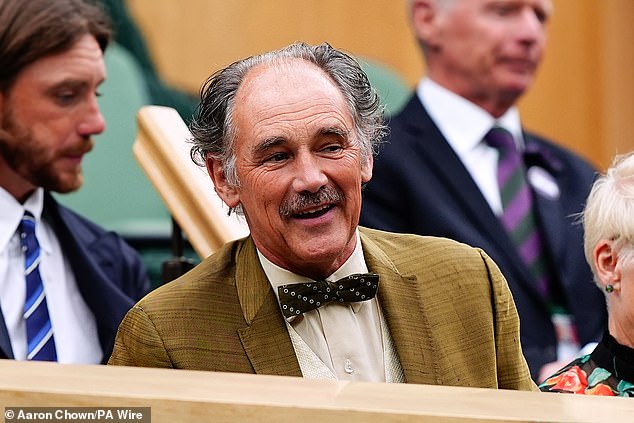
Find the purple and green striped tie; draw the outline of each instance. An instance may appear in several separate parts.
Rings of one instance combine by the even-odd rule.
[[[493,127],[485,137],[485,141],[492,147],[496,148],[499,152],[497,178],[501,195],[503,210],[500,220],[515,244],[521,258],[529,269],[535,281],[537,289],[545,298],[549,298],[549,284],[546,264],[543,253],[543,243],[534,213],[532,193],[526,179],[524,166],[521,156],[517,150],[515,142],[511,133],[501,127]]]
[[[35,234],[35,218],[30,212],[26,211],[19,227],[22,249],[25,255],[26,302],[23,309],[27,335],[27,360],[57,361],[56,349],[53,335],[53,331],[49,314],[42,280],[39,269],[40,257],[40,247]]]

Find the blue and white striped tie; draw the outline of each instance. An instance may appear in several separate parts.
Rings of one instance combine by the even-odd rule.
[[[26,299],[24,307],[24,318],[26,323],[27,337],[27,360],[57,361],[56,351],[52,327],[43,285],[39,269],[40,257],[40,247],[35,234],[35,217],[27,210],[19,226],[22,248],[25,258]]]

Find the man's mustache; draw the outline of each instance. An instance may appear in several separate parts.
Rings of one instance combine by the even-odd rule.
[[[308,192],[304,192],[296,193],[285,199],[280,208],[280,215],[286,217],[296,214],[309,207],[325,204],[338,204],[343,202],[344,198],[343,194],[337,189],[331,186],[324,186],[314,193]]]

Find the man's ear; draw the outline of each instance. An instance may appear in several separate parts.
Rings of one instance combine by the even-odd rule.
[[[410,12],[411,20],[411,24],[416,35],[417,39],[425,41],[429,46],[436,46],[437,30],[437,25],[438,9],[437,0],[412,0]]]
[[[621,281],[621,269],[617,266],[618,262],[618,256],[613,247],[613,242],[608,240],[600,240],[597,244],[594,250],[594,262],[597,274],[600,284],[604,287],[609,284],[612,285]]]
[[[365,162],[361,164],[361,171],[362,183],[366,183],[369,182],[372,177],[373,167],[373,158],[374,158],[372,154],[369,154],[369,156]]]
[[[208,173],[214,184],[216,192],[221,199],[231,208],[234,208],[238,206],[240,202],[239,193],[236,187],[228,183],[224,170],[220,162],[209,157],[206,160],[206,165]]]

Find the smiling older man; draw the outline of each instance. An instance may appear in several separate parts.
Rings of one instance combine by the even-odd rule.
[[[362,185],[372,177],[373,150],[384,134],[378,97],[355,60],[328,45],[294,44],[284,49],[239,61],[213,76],[205,85],[200,112],[192,128],[194,138],[193,157],[207,168],[221,199],[244,215],[252,235],[230,243],[182,277],[150,294],[131,310],[120,327],[110,364],[164,367],[383,382],[403,382],[515,389],[534,389],[519,343],[518,318],[507,284],[493,262],[481,251],[449,240],[388,233],[358,228]]]

